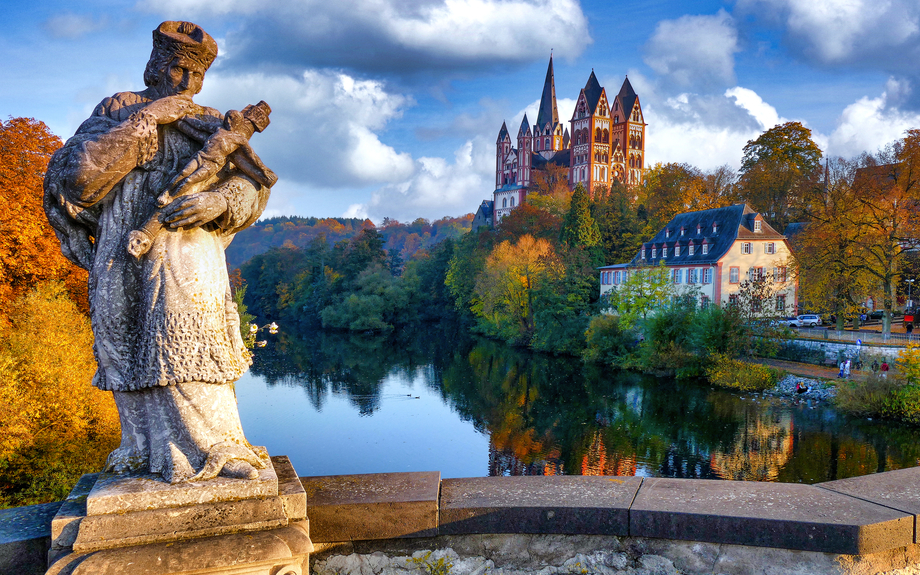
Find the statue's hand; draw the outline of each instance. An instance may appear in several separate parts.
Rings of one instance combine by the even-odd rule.
[[[189,95],[174,95],[161,98],[154,101],[147,105],[144,109],[145,113],[154,117],[158,124],[168,124],[176,121],[191,113],[196,106]]]
[[[163,209],[163,221],[169,228],[192,227],[200,226],[221,216],[228,208],[227,200],[220,194],[215,192],[203,192],[179,197]]]

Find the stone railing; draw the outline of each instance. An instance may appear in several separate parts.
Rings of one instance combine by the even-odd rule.
[[[561,476],[441,479],[438,472],[398,473],[300,478],[307,493],[310,534],[316,549],[312,559],[319,574],[335,557],[397,555],[449,547],[457,554],[475,555],[495,568],[520,567],[521,562],[563,566],[565,558],[545,553],[550,541],[562,555],[601,549],[635,559],[639,556],[662,558],[682,573],[782,573],[781,565],[795,566],[798,573],[879,573],[920,563],[916,521],[920,506],[920,467],[812,485],[658,478]],[[58,503],[0,511],[0,573],[43,573],[50,532],[50,522]]]

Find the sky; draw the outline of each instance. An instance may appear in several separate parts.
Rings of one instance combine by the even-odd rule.
[[[0,117],[31,117],[45,122],[56,135],[68,139],[101,99],[117,92],[144,89],[142,74],[151,49],[151,32],[163,20],[195,21],[217,40],[220,53],[195,101],[225,111],[266,100],[273,109],[271,127],[251,139],[255,151],[280,177],[263,216],[368,217],[379,223],[385,216],[405,222],[421,217],[431,220],[473,212],[494,190],[495,142],[503,120],[515,137],[525,112],[533,123],[549,58],[553,55],[560,120],[567,122],[592,69],[611,97],[627,77],[638,94],[647,124],[646,163],[686,162],[705,170],[727,165],[739,169],[744,145],[775,124],[796,120],[812,130],[813,139],[827,155],[849,157],[877,150],[920,124],[920,1],[911,0],[394,0],[108,0],[77,3],[54,0],[5,6],[0,26],[0,52],[4,81],[0,83]]]

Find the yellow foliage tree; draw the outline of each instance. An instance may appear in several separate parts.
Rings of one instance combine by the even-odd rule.
[[[63,498],[82,473],[100,470],[108,452],[117,446],[120,434],[118,415],[111,394],[94,388],[91,383],[96,366],[92,351],[93,338],[88,319],[80,313],[60,282],[46,282],[14,301],[10,307],[9,324],[0,330],[0,490],[0,505],[37,503]]]
[[[563,273],[552,244],[544,239],[536,239],[530,235],[524,235],[515,244],[505,240],[496,246],[486,260],[485,268],[476,280],[475,291],[479,302],[473,311],[494,325],[499,332],[511,337],[532,333],[534,328],[533,305],[533,292],[545,278],[547,272]]]

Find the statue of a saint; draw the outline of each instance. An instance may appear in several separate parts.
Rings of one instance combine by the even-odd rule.
[[[269,462],[264,450],[250,446],[243,434],[232,384],[252,363],[240,333],[239,319],[230,291],[224,250],[235,234],[259,218],[276,177],[248,147],[248,137],[267,126],[268,106],[263,103],[223,115],[192,100],[201,89],[204,76],[217,54],[217,43],[197,25],[186,22],[164,22],[153,33],[153,50],[144,74],[145,91],[119,93],[104,100],[51,160],[45,180],[45,209],[66,257],[89,271],[89,293],[98,369],[93,383],[100,389],[113,391],[122,424],[122,445],[108,456],[107,471],[118,473],[149,471],[172,483],[217,477],[254,478]]]

